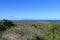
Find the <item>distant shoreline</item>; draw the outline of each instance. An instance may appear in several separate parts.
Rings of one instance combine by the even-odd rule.
[[[60,22],[60,20],[11,20],[14,22]]]

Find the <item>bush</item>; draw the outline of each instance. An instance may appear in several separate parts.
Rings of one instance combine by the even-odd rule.
[[[6,19],[0,21],[0,31],[3,30],[1,31],[8,29],[6,28],[11,28],[11,26],[14,26],[13,22],[9,20],[4,20]]]
[[[49,40],[60,40],[60,30],[58,29],[60,29],[57,24],[53,23],[49,23],[51,24],[47,27],[47,30],[45,30],[45,34],[44,34],[46,39]]]

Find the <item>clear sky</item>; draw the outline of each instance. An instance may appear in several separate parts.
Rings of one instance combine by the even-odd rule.
[[[60,20],[60,0],[0,0],[0,19],[4,19],[17,20],[27,19],[40,20]]]

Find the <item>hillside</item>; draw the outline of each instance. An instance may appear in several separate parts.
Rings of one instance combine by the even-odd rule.
[[[10,26],[12,27],[10,28],[8,28],[4,31],[0,31],[1,32],[0,35],[1,38],[0,39],[3,40],[60,40],[60,23],[54,22],[55,23],[43,22],[14,22],[15,26],[15,27]],[[1,33],[2,33],[2,34],[1,35]]]

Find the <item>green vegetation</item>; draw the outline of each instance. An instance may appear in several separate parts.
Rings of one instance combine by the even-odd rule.
[[[55,23],[50,23],[50,24],[47,29],[45,33],[45,38],[46,36],[47,40],[60,40],[60,25],[59,25]]]
[[[14,23],[12,21],[8,20],[7,20],[3,19],[5,20],[0,20],[0,39],[5,30],[12,27],[13,26],[14,28]]]
[[[6,30],[7,28],[11,28],[11,26],[14,26],[13,22],[8,20],[1,20],[0,23],[0,31]]]
[[[1,20],[0,23],[0,40],[60,40],[60,23],[54,22],[49,23],[49,22],[44,23],[42,22],[38,23],[40,22],[13,22],[9,20]]]

